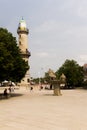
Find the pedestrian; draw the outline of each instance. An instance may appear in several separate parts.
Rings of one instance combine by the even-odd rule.
[[[11,92],[11,86],[8,88],[9,92],[10,94]]]
[[[30,88],[30,91],[34,90],[33,89],[32,85]]]
[[[4,95],[7,99],[8,98],[8,94],[7,89],[6,87],[4,91]]]
[[[42,84],[40,87],[40,90],[44,89],[43,88]]]

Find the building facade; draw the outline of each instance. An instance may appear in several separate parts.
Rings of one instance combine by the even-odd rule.
[[[18,44],[21,51],[22,58],[27,62],[28,62],[29,65],[29,58],[31,55],[28,49],[28,39],[29,29],[27,28],[26,21],[22,18],[19,23],[17,31],[18,35]],[[26,73],[25,77],[21,80],[21,85],[25,85],[25,84],[29,83],[30,79],[30,76],[29,69]]]
[[[84,76],[84,81],[87,81],[87,64],[86,62],[83,66]]]

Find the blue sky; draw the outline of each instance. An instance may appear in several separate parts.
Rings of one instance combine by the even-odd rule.
[[[42,76],[44,72],[48,70],[50,68],[54,70],[55,71],[64,63],[66,59],[73,59],[78,62],[79,65],[84,65],[82,64],[87,63],[87,1],[85,0],[14,0],[16,1],[10,0],[0,0],[0,26],[8,29],[17,39],[18,41],[17,29],[19,22],[22,17],[26,20],[27,26],[28,27],[30,31],[28,45],[29,43],[29,51],[31,52],[31,56],[29,60],[30,68],[30,73],[32,77],[37,77],[38,75]]]

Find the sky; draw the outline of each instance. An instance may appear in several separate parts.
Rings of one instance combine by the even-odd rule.
[[[87,61],[87,0],[13,0],[0,0],[0,27],[7,28],[9,32],[11,32],[17,39],[18,40],[17,30],[20,19],[21,21],[22,16],[26,22],[27,26],[29,30],[28,41],[28,48],[31,53],[31,57],[29,58],[30,70],[30,76],[33,77],[43,76],[45,72],[47,72],[50,67],[54,72],[58,70],[62,65],[65,61],[67,59],[72,60],[72,59],[76,61],[80,65],[84,65]]]

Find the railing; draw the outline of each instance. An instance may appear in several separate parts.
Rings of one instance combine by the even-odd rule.
[[[18,35],[20,33],[27,33],[28,34],[29,33],[29,29],[25,28],[22,29],[18,28],[17,31]]]
[[[25,57],[30,57],[31,55],[31,54],[27,48],[26,51],[21,53],[22,56]]]

